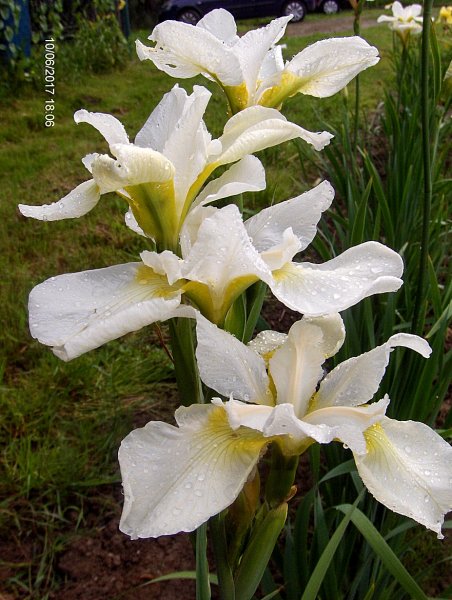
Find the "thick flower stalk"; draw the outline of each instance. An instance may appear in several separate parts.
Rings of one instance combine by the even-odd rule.
[[[37,206],[19,205],[19,209],[25,216],[43,220],[57,220],[82,216],[96,206],[102,194],[115,192],[125,199],[135,220],[146,235],[154,240],[158,248],[176,250],[180,231],[187,213],[208,178],[218,167],[238,162],[257,151],[300,137],[320,151],[333,137],[328,132],[312,133],[286,120],[278,111],[261,107],[252,107],[228,121],[220,138],[213,141],[202,119],[211,95],[205,88],[195,85],[193,94],[189,95],[176,85],[172,91],[166,94],[137,135],[134,144],[130,142],[123,125],[111,115],[80,110],[75,113],[75,121],[89,123],[101,133],[109,145],[111,154],[89,154],[82,162],[92,175],[91,179],[81,184],[59,201],[49,205]],[[210,201],[251,190],[257,191],[265,187],[263,167],[251,169],[244,164],[241,169],[237,167],[222,178],[222,188],[218,188]]]
[[[266,27],[250,31],[239,38],[234,18],[225,9],[216,9],[207,14],[195,26],[175,21],[166,21],[156,26],[149,38],[155,45],[149,48],[137,40],[137,53],[141,60],[149,59],[161,70],[174,77],[187,78],[200,74],[220,84],[227,97],[233,114],[253,105],[279,108],[285,99],[299,93],[320,97],[331,96],[344,87],[361,71],[376,64],[379,59],[377,49],[358,37],[328,39],[310,45],[285,64],[281,47],[276,45],[283,35],[291,16],[274,20]]]
[[[260,334],[247,346],[199,316],[197,334],[198,339],[197,358],[202,381],[229,400],[214,399],[212,405],[194,406],[176,410],[177,427],[158,422],[152,422],[128,435],[122,443],[119,454],[125,497],[120,529],[132,537],[150,537],[192,530],[230,505],[235,500],[270,442],[278,444],[280,451],[288,457],[302,453],[313,443],[341,442],[352,450],[360,476],[370,492],[383,504],[396,512],[410,517],[436,532],[439,538],[444,515],[452,508],[452,448],[432,430],[422,423],[394,421],[385,416],[389,397],[371,403],[383,376],[392,350],[400,345],[415,351],[427,358],[431,351],[426,341],[412,334],[392,335],[386,343],[362,355],[343,362],[325,376],[322,366],[326,358],[333,356],[343,344],[345,333],[342,321],[338,313],[322,317],[305,318],[293,325],[288,335],[267,331]]]
[[[329,183],[324,182],[309,192],[266,209],[244,222],[237,207],[233,204],[220,209],[202,206],[222,183],[220,178],[207,186],[185,223],[180,242],[182,258],[168,250],[161,253],[145,251],[141,254],[142,261],[54,277],[35,287],[30,294],[29,309],[31,334],[44,344],[52,346],[55,354],[66,361],[120,336],[149,324],[178,316],[193,317],[194,311],[185,303],[189,302],[207,318],[221,327],[232,304],[249,286],[258,281],[265,282],[280,301],[293,310],[315,316],[343,310],[373,294],[394,291],[400,287],[403,262],[397,253],[376,242],[368,242],[352,248],[323,264],[293,261],[294,256],[309,245],[315,235],[317,224],[323,212],[330,206],[334,193]],[[257,161],[253,156],[247,159]]]
[[[410,5],[404,8],[400,2],[397,0],[391,4],[392,16],[384,15],[379,16],[377,20],[378,23],[386,22],[390,28],[392,30],[400,37],[404,45],[408,45],[407,44],[411,35],[420,35],[422,31],[423,16],[421,16],[422,10],[422,6],[418,4]]]

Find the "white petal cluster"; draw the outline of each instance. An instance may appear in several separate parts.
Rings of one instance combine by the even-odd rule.
[[[452,507],[452,448],[431,429],[421,423],[393,421],[384,415],[390,399],[386,396],[377,402],[371,402],[383,376],[392,350],[400,346],[412,349],[427,358],[431,351],[427,342],[412,334],[395,334],[384,344],[362,355],[345,361],[325,376],[322,366],[326,358],[335,354],[344,342],[345,331],[339,314],[303,319],[293,325],[288,335],[263,332],[247,346],[198,315],[197,320],[197,358],[203,382],[230,400],[213,399],[213,406],[198,406],[183,410],[184,420],[178,419],[178,428],[158,423],[150,423],[144,428],[131,433],[124,441],[119,456],[125,479],[125,506],[120,529],[134,537],[145,537],[190,530],[226,507],[235,498],[266,444],[276,441],[287,454],[302,453],[312,442],[329,443],[334,440],[340,441],[352,450],[359,473],[371,493],[381,502],[396,512],[411,517],[440,535],[444,516]],[[182,478],[172,478],[168,454],[174,458]],[[170,488],[160,482],[157,473],[165,473],[174,483]],[[174,502],[178,502],[176,522],[170,517]],[[209,476],[210,486],[200,486],[196,481]],[[160,462],[163,453],[167,471]],[[197,507],[193,518],[192,504]],[[145,464],[148,474],[142,473]],[[161,436],[156,444],[155,435]],[[192,485],[185,484],[187,477]]]
[[[189,78],[200,74],[220,84],[226,93],[233,113],[254,105],[277,107],[287,98],[299,92],[318,97],[329,97],[344,87],[360,72],[378,62],[378,50],[359,37],[335,38],[312,44],[285,63],[282,56],[282,47],[276,45],[284,33],[291,16],[278,18],[265,27],[249,31],[242,36],[238,37],[234,17],[224,9],[216,9],[204,16],[195,26],[175,21],[166,21],[156,26],[149,38],[155,45],[149,48],[137,40],[137,53],[141,60],[149,59],[161,70],[174,77]]]
[[[285,305],[303,314],[320,315],[345,309],[369,295],[397,290],[401,286],[402,260],[398,254],[377,242],[363,243],[321,265],[293,261],[294,255],[306,248],[315,236],[317,224],[322,214],[331,204],[333,191],[329,183],[324,182],[308,192],[264,210],[244,223],[237,207],[233,204],[220,209],[204,205],[241,186],[239,172],[247,166],[260,172],[260,162],[254,157],[248,156],[230,170],[239,181],[231,182],[227,173],[207,186],[187,218],[180,239],[181,257],[168,250],[161,253],[145,251],[140,255],[143,261],[54,277],[35,287],[30,294],[29,309],[31,334],[42,343],[52,346],[54,353],[64,360],[70,360],[111,340],[155,322],[178,316],[194,317],[194,309],[182,303],[182,296],[212,322],[222,325],[235,299],[256,281],[264,281]]]
[[[97,129],[108,143],[111,154],[90,154],[82,160],[93,178],[81,184],[59,201],[49,205],[37,206],[19,205],[19,209],[25,216],[43,220],[57,220],[82,216],[95,207],[103,193],[116,192],[126,200],[130,207],[128,221],[135,230],[155,240],[159,248],[176,248],[181,227],[186,216],[209,176],[220,166],[238,163],[223,175],[209,199],[203,198],[204,203],[247,191],[257,191],[265,188],[265,176],[263,168],[257,160],[250,161],[250,154],[295,138],[301,138],[320,151],[333,137],[328,132],[312,133],[286,120],[277,110],[256,106],[251,107],[228,121],[220,138],[213,140],[204,123],[203,116],[211,95],[207,89],[196,85],[191,96],[176,85],[160,102],[137,135],[134,144],[130,142],[122,124],[112,115],[78,110],[74,116],[76,123],[88,123]]]
[[[392,16],[384,15],[379,16],[377,20],[378,23],[386,22],[391,29],[402,36],[403,40],[409,35],[419,35],[422,31],[423,16],[421,16],[422,12],[422,6],[419,4],[415,4],[404,7],[402,5],[398,0],[391,4]]]

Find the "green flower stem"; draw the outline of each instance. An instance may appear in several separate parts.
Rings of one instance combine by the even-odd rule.
[[[224,513],[212,517],[209,522],[210,526],[210,530],[217,571],[219,591],[221,600],[235,600],[235,590],[233,577],[228,558],[228,553],[225,528]]]
[[[359,119],[360,97],[360,78],[358,74],[355,78],[355,106],[354,121],[353,144],[355,150],[357,145],[358,139]],[[359,0],[354,10],[354,18],[353,27],[355,35],[360,36],[360,19],[364,4],[364,0]]]
[[[196,600],[210,600],[211,596],[209,574],[209,568],[206,551],[207,551],[207,524],[205,523],[198,528],[196,532]]]
[[[423,315],[426,309],[424,298],[427,279],[429,251],[430,219],[432,196],[431,160],[429,93],[429,63],[430,41],[431,17],[433,0],[425,0],[424,4],[421,61],[421,111],[424,182],[423,215],[420,259],[418,284],[412,322],[412,331],[422,336],[424,321]]]
[[[183,405],[188,406],[192,404],[205,402],[195,356],[195,343],[192,319],[184,318],[174,318],[169,321],[169,328],[172,353],[174,362],[175,374],[181,402]]]
[[[267,480],[265,492],[265,497],[268,504],[271,508],[275,508],[285,502],[291,495],[291,491],[295,477],[297,468],[299,461],[299,456],[284,456],[278,444],[273,444],[272,449],[272,454],[269,474]]]
[[[408,58],[408,49],[404,43],[402,47],[402,52],[400,65],[398,85],[398,94],[397,109],[397,113],[399,113],[402,101],[403,85],[405,76],[406,66]]]

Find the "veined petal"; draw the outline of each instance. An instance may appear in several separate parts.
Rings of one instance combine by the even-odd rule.
[[[192,247],[196,241],[199,229],[205,219],[214,215],[218,209],[212,206],[196,206],[189,211],[184,221],[180,235],[180,244],[182,257],[188,257]]]
[[[278,404],[293,404],[296,415],[301,419],[307,412],[309,402],[323,373],[322,365],[327,357],[337,350],[343,342],[345,335],[342,319],[337,313],[323,317],[314,319],[303,319],[295,323],[290,329],[287,340],[280,348],[276,350],[269,362],[269,369],[276,388]]]
[[[77,111],[74,115],[74,119],[77,124],[83,122],[91,125],[98,130],[107,142],[110,147],[114,144],[129,144],[129,139],[122,123],[112,115],[101,113],[94,113],[83,109]]]
[[[162,99],[152,112],[143,126],[136,136],[135,141],[135,145],[145,148],[149,148],[162,153],[167,140],[172,134],[183,116],[189,97],[186,91],[176,84],[171,91],[165,94]]]
[[[370,427],[376,423],[380,422],[385,415],[386,410],[390,399],[386,396],[378,402],[358,407],[340,406],[325,408],[311,412],[303,417],[303,421],[315,425],[321,425],[330,427],[334,439],[341,441],[355,453],[360,454],[366,454],[366,443],[364,432]]]
[[[245,82],[250,94],[250,102],[254,104],[254,97],[258,84],[258,78],[262,64],[268,52],[281,38],[284,34],[287,24],[292,17],[281,17],[270,22],[267,26],[248,31],[237,42],[234,47],[235,54],[238,56]]]
[[[140,60],[150,59],[159,69],[174,77],[188,78],[200,74],[217,79],[224,85],[231,86],[239,85],[243,80],[239,61],[232,49],[203,27],[196,27],[176,21],[165,21],[155,27],[149,39],[155,42],[155,46],[151,48],[145,46],[137,41],[137,53]]]
[[[371,46],[362,38],[355,36],[347,38],[335,38],[319,41],[307,47],[290,61],[286,67],[286,71],[297,76],[298,80],[295,84],[299,92],[317,97],[329,97],[345,87],[354,77],[367,68],[379,62],[378,49]]]
[[[198,231],[197,239],[185,260],[183,271],[184,278],[207,286],[214,311],[218,312],[218,316],[228,309],[239,293],[254,282],[259,280],[268,281],[271,276],[270,271],[252,245],[246,232],[240,213],[235,205],[229,205],[217,211],[203,221]],[[213,315],[209,315],[209,319],[217,322]]]
[[[180,293],[177,288],[172,288],[163,276],[157,274],[141,263],[129,263],[101,269],[63,275],[49,279],[32,290],[29,301],[30,333],[42,343],[53,347],[54,353],[64,360],[70,360],[109,341],[159,320],[165,320],[178,314],[180,301]]]
[[[182,278],[182,274],[181,269],[183,262],[180,258],[171,251],[166,250],[160,253],[147,251],[143,251],[140,256],[144,264],[152,269],[157,274],[162,275],[167,278],[169,284],[171,285]]]
[[[219,8],[208,12],[195,26],[209,31],[215,37],[223,42],[228,46],[233,46],[238,40],[236,23],[234,17],[226,9]]]
[[[333,136],[326,132],[315,133],[310,132],[286,120],[277,110],[258,106],[252,106],[242,111],[230,119],[225,127],[223,135],[219,139],[223,149],[222,153],[212,159],[212,163],[216,165],[226,164],[237,161],[244,156],[295,138],[300,138],[312,145],[316,150],[320,150],[328,144]]]
[[[97,156],[98,158],[99,154],[97,153],[91,153],[86,155],[81,159],[82,163],[88,171],[92,174],[92,163]]]
[[[183,117],[177,123],[165,143],[162,153],[174,166],[175,170],[174,178],[177,203],[182,207],[190,187],[206,164],[211,137],[208,133],[203,122],[203,116],[212,93],[202,86],[195,86],[193,93],[187,100],[184,107]]]
[[[139,226],[137,221],[131,210],[128,210],[125,215],[125,222],[126,226],[134,232],[143,237],[148,237],[144,232],[142,228]]]
[[[289,263],[292,259],[301,249],[301,243],[298,237],[294,235],[292,228],[290,227],[283,232],[282,239],[280,243],[262,252],[261,257],[262,259],[272,271],[282,268],[285,264]]]
[[[82,183],[61,199],[55,203],[38,206],[34,206],[19,204],[18,207],[22,215],[44,221],[51,221],[69,218],[76,218],[82,216],[87,213],[96,206],[100,198],[100,192],[97,183],[92,179]]]
[[[400,277],[403,270],[402,258],[396,252],[377,242],[367,242],[351,248],[328,262],[319,265],[308,263],[290,263],[273,273],[273,280],[269,285],[275,296],[288,307],[299,312],[315,316],[343,310],[355,304],[364,298],[377,293],[396,291],[403,283]]]
[[[282,53],[282,46],[276,46],[270,49],[266,54],[262,62],[258,79],[262,81],[261,86],[268,87],[277,83],[284,68],[284,61]],[[260,95],[261,88],[260,88],[256,95]]]
[[[231,197],[246,192],[263,190],[266,186],[264,167],[259,159],[251,155],[247,155],[228,169],[228,170],[219,177],[209,182],[198,196],[192,206],[192,208],[210,203],[223,198]]]
[[[246,427],[260,432],[264,431],[266,423],[274,410],[273,406],[254,404],[250,404],[246,402],[242,402],[234,399],[231,394],[230,398],[226,403],[218,398],[213,398],[212,403],[218,406],[222,406],[226,411],[231,428],[235,430],[241,427]]]
[[[301,243],[301,250],[305,249],[311,242],[315,236],[317,229],[317,225],[323,212],[330,206],[334,196],[334,190],[329,182],[325,181],[314,188],[294,198],[274,205],[261,211],[246,221],[245,226],[257,250],[262,252],[280,243],[284,231],[290,226]]]
[[[303,452],[314,441],[324,444],[329,443],[335,439],[335,430],[325,424],[315,425],[308,423],[297,417],[292,404],[278,404],[273,410],[269,416],[263,429],[263,435],[266,437],[285,436],[285,440],[286,452],[292,450],[293,455]]]
[[[92,166],[94,179],[103,193],[119,190],[124,187],[153,182],[160,183],[171,180],[174,175],[174,165],[160,153],[147,148],[142,148],[130,144],[128,145],[113,145],[112,151],[118,160],[113,159],[107,155],[100,155],[93,161]]]
[[[424,358],[428,358],[431,352],[431,348],[427,342],[418,336],[400,333],[390,337],[386,343],[371,350],[357,357],[350,358],[337,366],[328,374],[322,382],[314,400],[313,407],[317,409],[331,406],[356,406],[370,401],[378,389],[388,364],[391,351],[396,347],[407,347],[421,354]]]
[[[125,438],[120,447],[119,455],[124,491],[124,507],[119,529],[133,538],[157,537],[184,531],[192,531],[211,517],[229,506],[237,497],[259,459],[262,449],[269,442],[259,433],[243,427],[235,431],[230,427],[226,412],[222,407],[210,405],[194,406],[178,409],[175,415],[180,427],[176,427],[160,422],[151,422],[144,428],[135,430]]]
[[[393,511],[411,518],[437,533],[438,537],[442,539],[441,528],[445,514],[452,509],[452,447],[425,424],[412,421],[399,422],[385,417],[380,423],[375,425],[365,432],[368,452],[364,455],[354,455],[358,471],[365,485],[377,500]]]
[[[206,385],[227,397],[232,394],[234,398],[263,405],[270,405],[274,403],[269,387],[269,383],[264,360],[255,352],[232,335],[218,328],[202,316],[198,315],[197,320],[197,343],[196,356],[201,379]]]
[[[267,363],[276,349],[282,346],[287,339],[287,334],[270,330],[266,330],[257,334],[255,338],[248,343],[248,346],[260,355]]]

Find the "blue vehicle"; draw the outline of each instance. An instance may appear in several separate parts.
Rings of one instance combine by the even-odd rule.
[[[227,10],[237,19],[293,15],[292,22],[298,22],[304,19],[307,12],[317,10],[322,3],[330,7],[329,12],[337,12],[339,0],[325,0],[321,3],[317,0],[164,0],[159,16],[159,21],[163,21],[168,19],[177,20],[194,25],[206,14],[215,8],[223,8]],[[337,6],[336,10],[331,10],[333,2]]]

